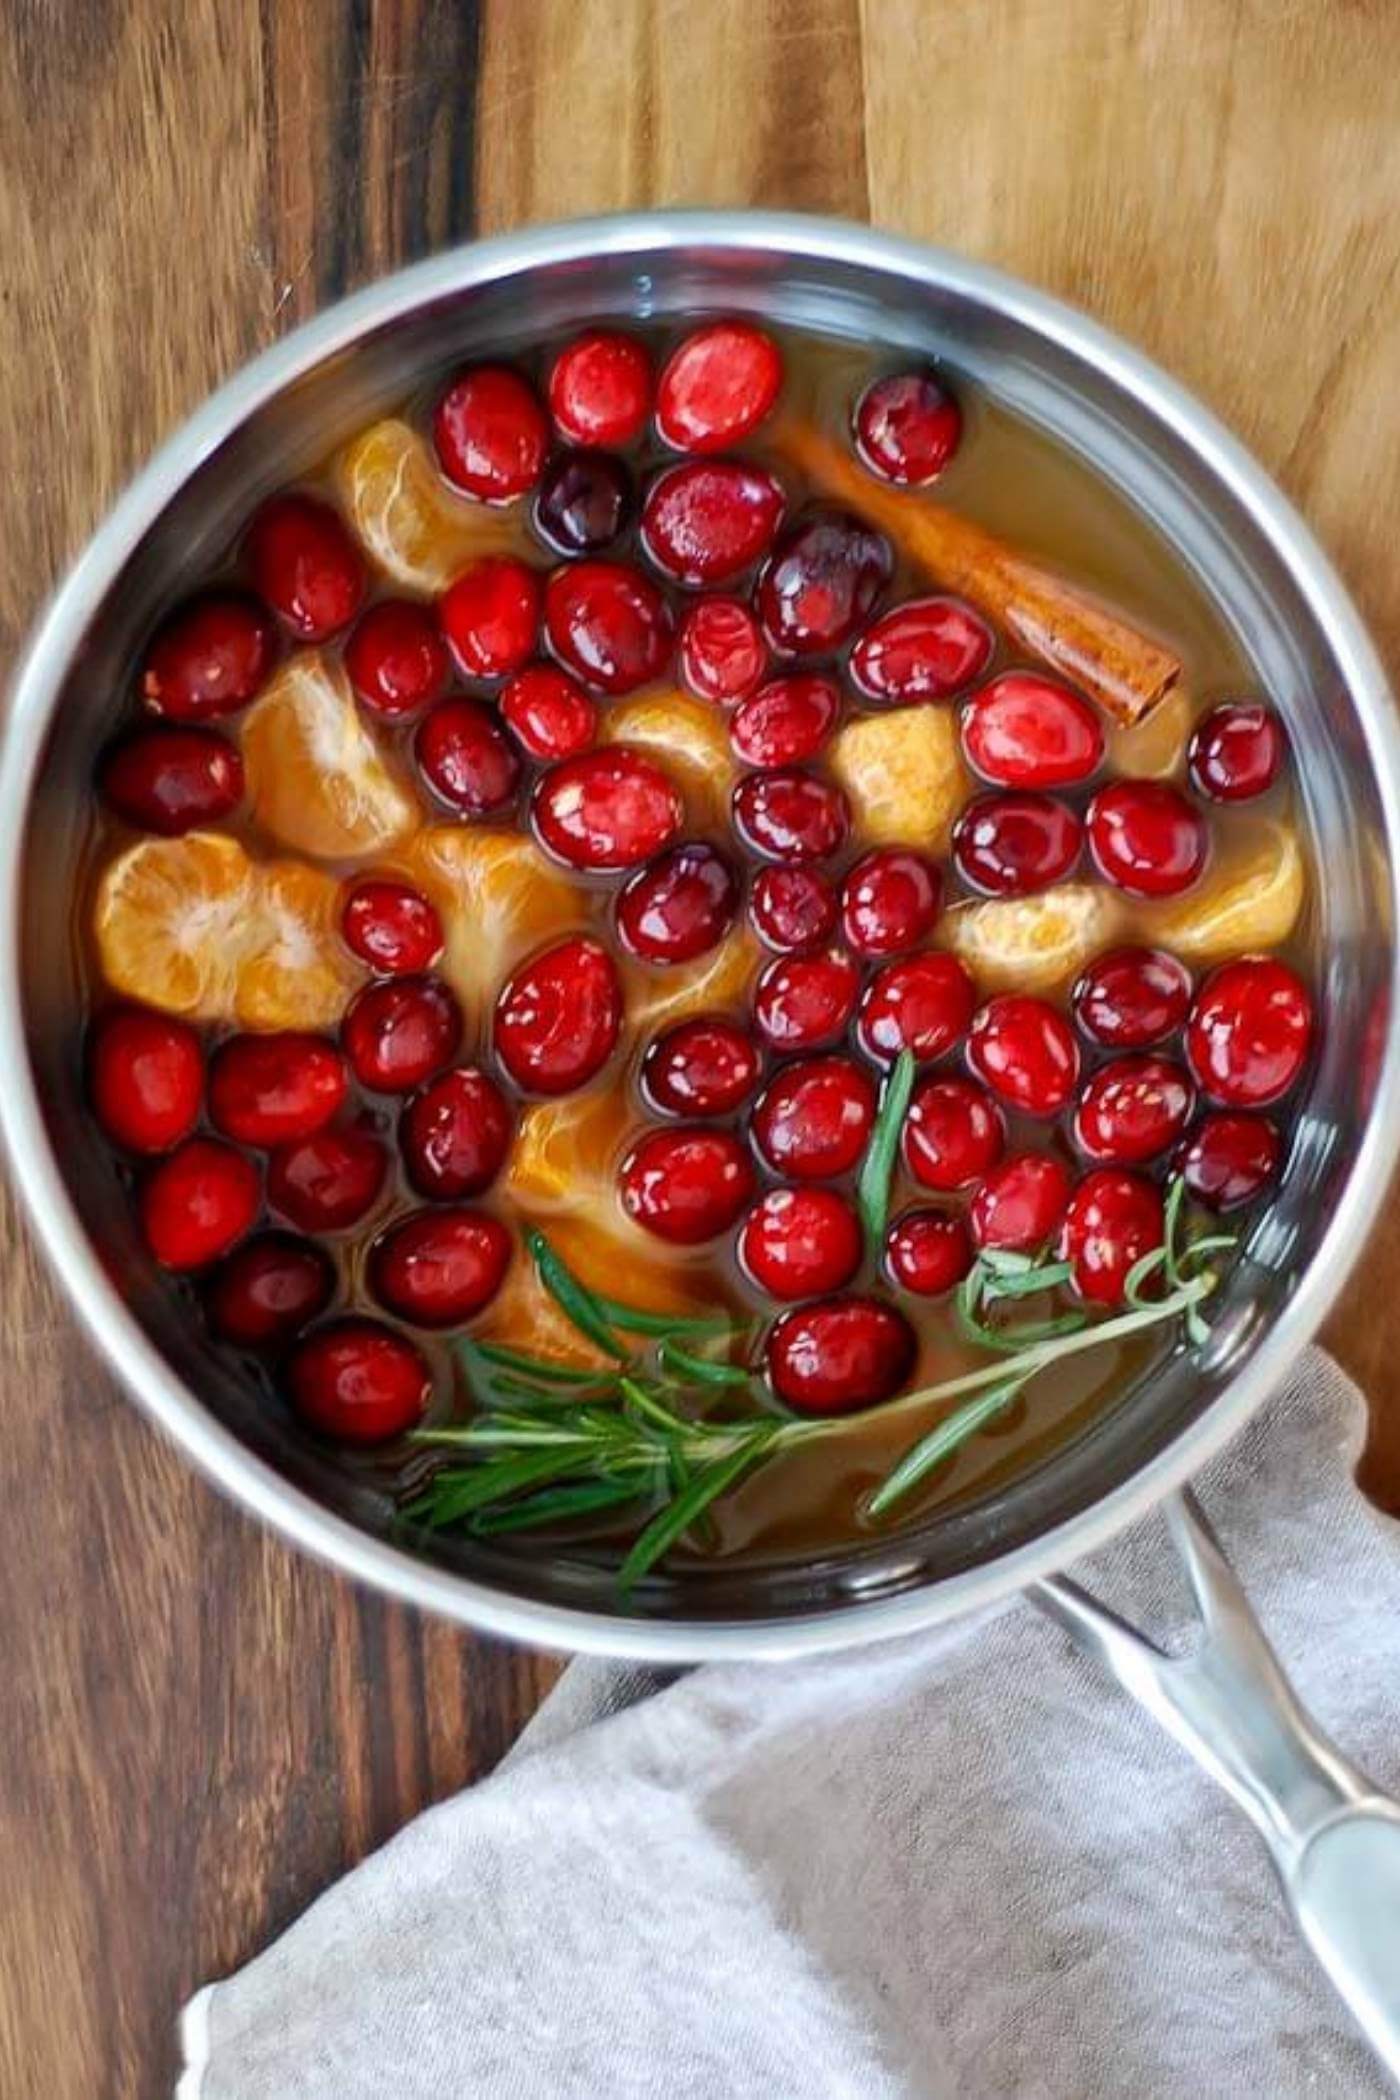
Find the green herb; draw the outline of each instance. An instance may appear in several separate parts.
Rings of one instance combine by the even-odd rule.
[[[1018,1397],[1030,1373],[1016,1375],[982,1395],[967,1402],[945,1418],[916,1443],[898,1463],[866,1505],[869,1516],[879,1518],[918,1484],[931,1470]]]
[[[877,1258],[882,1244],[889,1211],[890,1194],[899,1143],[914,1084],[916,1066],[913,1052],[907,1048],[901,1050],[885,1083],[879,1109],[858,1180],[857,1203],[871,1256]]]

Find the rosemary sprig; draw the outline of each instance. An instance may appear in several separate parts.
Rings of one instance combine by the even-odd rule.
[[[891,1187],[899,1143],[914,1084],[916,1063],[912,1050],[901,1050],[886,1080],[878,1112],[857,1183],[857,1207],[864,1227],[869,1253],[878,1259],[888,1217]]]

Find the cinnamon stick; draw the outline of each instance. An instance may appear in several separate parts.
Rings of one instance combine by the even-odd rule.
[[[1131,725],[1144,719],[1179,680],[1182,664],[1165,646],[972,522],[915,491],[905,491],[878,482],[840,445],[809,425],[788,422],[775,433],[776,448],[808,477],[818,493],[837,499],[881,529],[933,583],[964,596],[1032,656],[1083,690],[1119,724]]]

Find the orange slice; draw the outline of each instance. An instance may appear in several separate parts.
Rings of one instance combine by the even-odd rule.
[[[693,963],[649,971],[630,967],[625,974],[628,1022],[650,1029],[705,1011],[731,1011],[744,1006],[763,952],[745,926],[732,930],[717,947]]]
[[[520,506],[497,509],[449,490],[438,472],[428,445],[408,424],[393,418],[373,425],[352,443],[337,465],[340,493],[358,535],[373,561],[400,586],[428,595],[439,595],[470,560],[484,554],[529,551]]]
[[[1236,843],[1226,847],[1193,891],[1179,899],[1138,907],[1138,925],[1144,937],[1194,962],[1213,962],[1244,952],[1268,950],[1284,943],[1293,931],[1305,902],[1306,880],[1303,855],[1292,825],[1273,819],[1261,819],[1248,826]]]
[[[576,1207],[580,1197],[612,1184],[625,1139],[638,1118],[624,1095],[613,1088],[542,1102],[526,1108],[520,1117],[505,1182],[510,1195],[525,1209],[542,1212]]]
[[[503,1284],[472,1338],[495,1342],[562,1365],[589,1368],[605,1366],[613,1360],[579,1333],[540,1282],[526,1250],[520,1248],[512,1260]]]
[[[250,802],[258,821],[281,842],[316,857],[337,860],[384,849],[412,829],[418,817],[414,799],[391,772],[372,733],[359,714],[344,668],[315,650],[297,652],[278,670],[263,695],[243,719],[242,740]]]
[[[197,1019],[224,1018],[231,1012],[234,980],[257,889],[256,869],[236,840],[219,834],[192,832],[176,839],[144,839],[118,855],[103,871],[97,893],[93,926],[104,976],[115,990],[161,1010]]]
[[[907,844],[939,855],[946,851],[953,823],[972,789],[960,752],[956,716],[952,710],[933,702],[855,717],[839,731],[830,748],[830,768],[850,799],[854,829],[861,839],[876,844]]]
[[[532,840],[521,834],[443,825],[420,832],[403,857],[404,868],[431,895],[443,919],[446,944],[442,973],[471,1010],[493,996],[511,968],[532,950],[587,921],[590,914],[590,894],[551,864]]]
[[[1063,985],[1079,973],[1092,956],[1115,939],[1123,924],[1124,908],[1120,899],[1107,889],[1091,884],[1064,884],[1021,899],[995,899],[956,908],[943,923],[942,936],[974,976],[980,989],[1045,992]]]
[[[234,1013],[241,1026],[255,1030],[328,1029],[337,1025],[363,974],[339,940],[340,883],[327,872],[292,861],[265,863],[258,872],[254,930],[250,931],[234,983]]]
[[[603,742],[624,742],[646,749],[662,762],[683,790],[692,822],[727,823],[729,801],[736,774],[736,762],[722,719],[716,707],[685,693],[670,691],[627,699],[605,711],[602,727]]]

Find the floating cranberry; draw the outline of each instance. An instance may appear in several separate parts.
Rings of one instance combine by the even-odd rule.
[[[522,494],[536,483],[544,463],[549,441],[548,421],[530,386],[511,369],[487,364],[460,373],[439,401],[433,419],[434,442],[443,472],[455,486],[480,500],[501,502]]]
[[[825,1048],[840,1039],[854,1011],[860,982],[858,967],[847,954],[835,951],[820,955],[789,955],[776,958],[763,969],[757,981],[754,998],[754,1023],[766,1042],[779,1051],[792,1052]]]
[[[1122,1300],[1129,1274],[1140,1259],[1162,1243],[1164,1235],[1163,1201],[1159,1188],[1139,1174],[1115,1168],[1101,1168],[1087,1175],[1073,1192],[1062,1222],[1057,1245],[1059,1256],[1072,1264],[1072,1285],[1079,1296],[1088,1302],[1112,1305]]]
[[[367,1089],[391,1093],[409,1092],[451,1060],[462,1035],[462,1015],[453,993],[439,978],[426,975],[368,984],[355,994],[342,1023],[342,1043],[356,1076]]]
[[[337,1048],[322,1036],[297,1032],[234,1035],[221,1044],[210,1063],[208,1096],[210,1119],[222,1134],[244,1145],[266,1148],[312,1134],[330,1121],[344,1102],[349,1085],[345,1062]]]
[[[1265,793],[1279,775],[1285,753],[1285,737],[1276,713],[1260,702],[1222,703],[1200,719],[1187,747],[1188,776],[1198,792],[1216,802],[1231,803],[1251,799]]]
[[[642,752],[622,744],[578,755],[553,767],[537,782],[533,799],[534,820],[541,841],[555,857],[571,867],[593,871],[616,871],[633,867],[659,853],[675,839],[685,814],[679,792],[667,774]]]
[[[907,1047],[919,1062],[930,1062],[942,1056],[966,1035],[976,1004],[976,989],[964,965],[954,955],[940,953],[919,955],[887,965],[873,977],[861,1005],[857,1035],[864,1052],[882,1065],[892,1063]]]
[[[699,1017],[679,1023],[652,1041],[642,1063],[641,1084],[648,1101],[665,1113],[700,1118],[729,1114],[746,1102],[757,1083],[761,1067],[758,1051],[746,1033],[736,1024],[718,1017]]]
[[[968,1275],[974,1256],[971,1236],[964,1218],[930,1209],[910,1209],[899,1216],[890,1227],[885,1244],[885,1267],[892,1281],[905,1290],[921,1297],[940,1297],[957,1286]]]
[[[807,950],[823,944],[835,930],[838,914],[837,896],[829,881],[813,869],[799,866],[770,866],[759,869],[753,877],[748,910],[755,929],[765,944],[782,952]]]
[[[767,1345],[767,1367],[775,1395],[796,1413],[814,1416],[844,1415],[888,1400],[902,1388],[917,1358],[917,1341],[911,1326],[895,1308],[872,1298],[852,1296],[795,1308],[781,1316],[771,1330]]]
[[[740,322],[720,322],[694,331],[681,342],[662,370],[656,394],[656,426],[664,441],[679,451],[707,453],[722,450],[756,428],[774,406],[783,380],[782,358],[773,340],[756,327]]]
[[[842,923],[846,941],[859,954],[877,959],[893,956],[918,945],[934,925],[942,904],[942,880],[936,867],[922,855],[904,848],[883,848],[867,854],[849,870],[842,887]]]
[[[1253,1201],[1277,1178],[1282,1151],[1281,1137],[1275,1125],[1263,1116],[1226,1112],[1208,1114],[1176,1154],[1174,1164],[1193,1200],[1214,1211],[1229,1212]]]
[[[762,677],[767,659],[759,625],[746,604],[733,597],[713,596],[691,605],[682,616],[677,642],[679,670],[684,683],[699,697],[724,704],[740,701],[756,689]]]
[[[827,858],[843,845],[849,826],[849,808],[843,792],[832,783],[800,771],[787,769],[750,774],[741,781],[733,793],[733,820],[742,839],[755,852],[771,860],[799,864]]]
[[[767,637],[776,649],[793,656],[834,651],[866,623],[893,571],[893,553],[885,537],[848,512],[824,510],[794,525],[780,540],[758,583],[758,608]]]
[[[854,683],[869,697],[886,703],[943,699],[961,690],[985,669],[994,645],[989,628],[969,607],[953,597],[933,596],[906,602],[886,613],[862,635],[851,652],[850,667]]]
[[[493,1025],[495,1052],[516,1085],[528,1092],[556,1096],[580,1087],[603,1067],[617,1043],[622,1017],[622,993],[616,965],[598,942],[579,936],[561,941],[520,967],[509,979],[497,1001]]]
[[[622,1163],[619,1180],[622,1204],[630,1218],[656,1236],[675,1245],[697,1245],[716,1238],[733,1224],[752,1196],[754,1181],[753,1168],[739,1140],[725,1132],[700,1129],[657,1130],[648,1133],[634,1146]]]
[[[644,429],[651,402],[651,368],[648,353],[637,340],[616,331],[593,330],[574,338],[556,357],[549,376],[548,393],[550,410],[561,436],[573,444],[593,446],[627,446]]]
[[[1180,1138],[1194,1109],[1195,1091],[1185,1070],[1173,1061],[1151,1055],[1134,1055],[1112,1059],[1091,1075],[1080,1096],[1073,1119],[1073,1136],[1080,1150],[1093,1160],[1137,1165],[1155,1158]]]
[[[334,1293],[335,1269],[327,1254],[313,1242],[289,1233],[271,1230],[250,1239],[232,1253],[222,1265],[210,1289],[207,1309],[217,1335],[238,1348],[257,1349],[287,1340],[324,1311]]]
[[[257,591],[299,638],[307,642],[323,641],[348,624],[359,608],[367,585],[364,560],[337,513],[328,504],[307,495],[287,494],[270,499],[256,514],[247,534],[245,550]]]
[[[1166,783],[1144,780],[1123,780],[1102,789],[1090,805],[1086,824],[1092,857],[1104,878],[1134,896],[1155,897],[1177,894],[1196,880],[1206,863],[1209,836],[1203,819],[1178,790]]]
[[[431,968],[442,952],[444,937],[441,919],[433,904],[415,887],[398,879],[366,877],[351,884],[345,894],[341,922],[343,937],[353,953],[381,975],[418,975]]]
[[[375,712],[389,718],[399,718],[439,699],[447,688],[451,667],[446,644],[429,608],[409,600],[385,599],[370,607],[359,620],[345,647],[345,667],[360,702]]]
[[[187,1138],[151,1169],[139,1192],[139,1213],[145,1239],[156,1260],[164,1267],[181,1272],[202,1268],[229,1251],[250,1230],[259,1209],[259,1173],[245,1155],[219,1140],[196,1136]]]
[[[1046,1153],[1020,1153],[1007,1156],[991,1168],[973,1195],[968,1218],[977,1247],[1027,1253],[1044,1245],[1061,1221],[1072,1191],[1072,1176],[1062,1161]]]
[[[519,786],[521,761],[494,708],[481,701],[455,695],[439,702],[424,716],[415,735],[414,750],[421,772],[442,801],[466,816],[477,817],[494,814],[510,804]]]
[[[155,727],[131,733],[109,749],[101,764],[99,788],[110,807],[128,823],[162,836],[177,836],[195,827],[215,825],[235,808],[244,793],[243,762],[237,749],[218,732],[194,727]]]
[[[474,1066],[461,1066],[438,1075],[407,1103],[400,1121],[399,1139],[408,1179],[420,1194],[443,1201],[478,1196],[491,1186],[505,1163],[513,1136],[513,1115],[497,1083]]]
[[[713,847],[700,842],[687,842],[672,848],[628,879],[616,903],[616,928],[623,948],[636,957],[659,965],[687,962],[713,948],[729,929],[739,905],[740,883],[729,863]]]
[[[462,677],[484,679],[504,676],[519,669],[533,653],[539,624],[541,595],[538,573],[514,557],[489,555],[472,562],[453,582],[438,604],[438,618],[454,661]]]
[[[813,674],[797,674],[771,681],[737,706],[730,721],[730,739],[736,754],[746,764],[764,769],[796,765],[815,756],[828,739],[840,712],[840,694],[832,680]]]
[[[235,712],[253,700],[267,678],[276,653],[275,632],[265,612],[253,599],[235,594],[215,594],[196,600],[173,615],[150,643],[142,664],[140,687],[145,706],[156,714],[177,722],[195,722]]]
[[[528,756],[540,763],[552,763],[575,755],[591,747],[596,738],[598,717],[595,703],[568,674],[551,665],[533,664],[516,673],[505,685],[499,701],[501,715]]]
[[[903,1158],[910,1173],[921,1185],[944,1193],[964,1189],[983,1177],[1001,1156],[1005,1140],[1004,1119],[995,1101],[982,1087],[965,1078],[954,1076],[921,1080],[913,1092],[902,1135]]]
[[[980,797],[967,804],[953,831],[953,860],[964,882],[986,894],[1001,897],[1021,897],[1051,885],[1070,872],[1080,852],[1082,833],[1079,817],[1063,803],[1037,792],[1009,790]]]
[[[416,1212],[395,1222],[375,1244],[368,1259],[368,1286],[380,1303],[403,1319],[424,1328],[455,1327],[479,1313],[498,1293],[512,1256],[512,1238],[506,1226],[494,1217],[464,1208]]]
[[[625,564],[598,560],[586,560],[551,572],[545,591],[545,624],[551,648],[560,661],[587,684],[612,696],[622,695],[659,676],[666,667],[673,637],[670,610],[657,587],[637,570]]]
[[[312,1430],[350,1445],[369,1446],[383,1443],[412,1429],[424,1415],[431,1394],[432,1378],[427,1362],[412,1341],[376,1321],[359,1317],[340,1320],[312,1332],[296,1345],[286,1367],[287,1394],[294,1412]]]
[[[694,461],[667,469],[653,481],[646,494],[641,517],[641,541],[652,562],[672,581],[685,585],[700,586],[728,582],[752,566],[771,546],[784,512],[784,492],[773,476],[757,466],[737,461]]]
[[[955,400],[930,373],[905,373],[877,379],[865,390],[856,409],[855,426],[858,447],[867,466],[880,477],[900,485],[919,486],[932,482],[955,453],[961,437],[961,416]]]
[[[1046,1118],[1058,1115],[1071,1099],[1079,1073],[1079,1050],[1069,1027],[1057,1010],[1039,997],[1008,993],[989,1000],[974,1017],[969,1035],[968,1061],[975,1074],[1013,1108],[1031,1116]]]
[[[323,1129],[310,1137],[277,1149],[268,1163],[268,1195],[272,1207],[304,1231],[318,1233],[340,1231],[357,1223],[377,1201],[387,1175],[388,1155],[383,1144],[364,1123],[344,1129]]]
[[[752,1116],[752,1134],[761,1153],[773,1170],[803,1182],[833,1178],[851,1170],[863,1156],[875,1115],[875,1087],[867,1075],[846,1058],[821,1055],[795,1062],[779,1072],[762,1094]]]
[[[862,1258],[861,1230],[853,1209],[841,1196],[825,1188],[771,1188],[749,1211],[738,1234],[737,1251],[740,1264],[755,1284],[774,1298],[785,1301],[798,1300],[841,1290],[854,1277]]]
[[[105,1015],[94,1030],[89,1057],[89,1089],[94,1111],[105,1134],[114,1143],[140,1155],[167,1151],[191,1133],[198,1118],[204,1082],[203,1058],[198,1034],[182,1021],[133,1007]]]
[[[1095,959],[1075,984],[1072,996],[1073,1011],[1081,1031],[1095,1042],[1112,1049],[1140,1049],[1153,1046],[1176,1032],[1184,1022],[1191,1002],[1191,977],[1178,958],[1162,950],[1125,946]]]
[[[1229,962],[1212,972],[1199,991],[1187,1025],[1185,1043],[1188,1064],[1199,1085],[1214,1100],[1231,1108],[1265,1107],[1282,1098],[1299,1079],[1311,1044],[1313,1022],[1310,996],[1296,972],[1274,957],[1253,957]]]
[[[999,785],[1021,789],[1054,789],[1086,781],[1102,763],[1106,743],[1102,721],[1088,702],[1069,689],[1036,673],[1010,672],[992,680],[969,700],[961,718],[962,742],[970,763],[983,777]]]
[[[535,498],[534,520],[538,531],[551,546],[566,555],[596,554],[617,538],[632,510],[632,484],[624,463],[608,452],[587,449],[560,453],[546,468]]]

